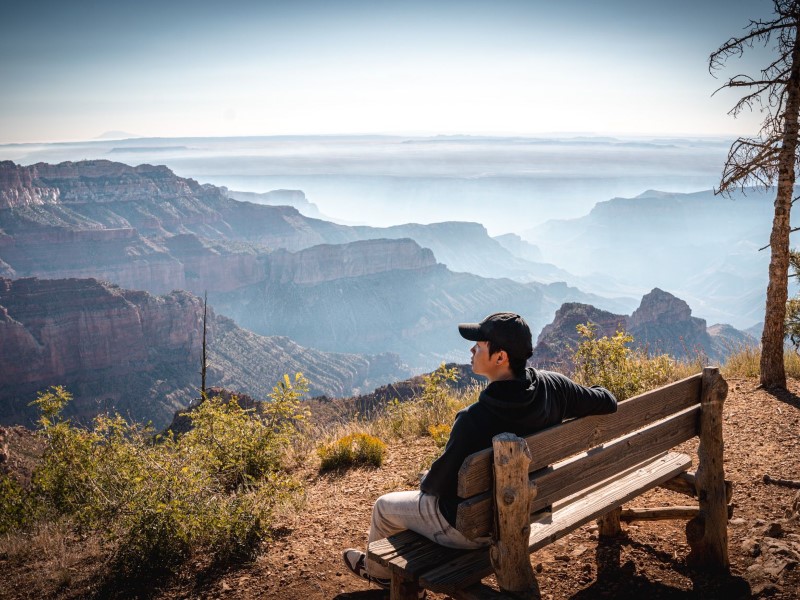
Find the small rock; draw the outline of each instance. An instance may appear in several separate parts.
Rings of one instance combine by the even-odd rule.
[[[787,509],[786,513],[786,517],[791,520],[800,520],[800,492],[798,492],[793,501],[792,505]]]
[[[771,522],[767,528],[764,533],[765,536],[773,538],[778,538],[782,537],[785,533],[782,526],[780,522]]]
[[[555,555],[554,558],[555,560],[562,561],[566,562],[571,560],[571,557],[568,555],[561,554],[559,555]]]
[[[776,577],[788,566],[788,561],[776,558],[772,558],[764,562],[763,571],[772,577]]]
[[[224,581],[222,581],[221,585],[221,589],[223,592],[227,592],[231,590],[231,587]]]
[[[730,520],[729,523],[731,525],[737,526],[746,524],[746,520],[744,518],[738,517],[740,518],[735,518]]]
[[[765,582],[757,585],[752,588],[752,595],[757,598],[764,597],[769,597],[781,592],[782,590],[781,586],[777,585],[773,583]]]
[[[573,557],[578,557],[582,555],[587,549],[584,545],[580,545],[574,549],[571,553],[572,558]]]
[[[755,557],[761,554],[761,547],[758,541],[754,538],[745,538],[742,542],[741,546],[743,551],[750,555],[750,556]]]
[[[540,562],[539,562],[534,566],[534,570],[538,573],[542,573],[543,569],[543,564]]]

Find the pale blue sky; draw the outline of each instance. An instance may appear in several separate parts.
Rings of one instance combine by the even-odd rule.
[[[768,0],[652,0],[404,1],[232,1],[46,2],[32,0],[3,4],[0,37],[0,143],[90,139],[112,129],[158,137],[352,133],[443,134],[531,134],[565,132],[658,135],[728,135],[756,133],[760,115],[745,115],[736,120],[726,115],[735,98],[730,94],[710,95],[720,82],[707,74],[707,55],[729,37],[742,32],[749,18],[768,16],[772,5]],[[752,68],[751,62],[733,61],[731,71]]]

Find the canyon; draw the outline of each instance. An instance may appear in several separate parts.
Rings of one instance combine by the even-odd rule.
[[[564,360],[564,340],[575,341],[575,323],[593,320],[604,333],[623,325],[642,345],[679,355],[685,347],[696,347],[711,359],[725,355],[727,340],[745,335],[724,324],[707,328],[684,301],[656,288],[639,303],[636,293],[594,295],[564,281],[593,282],[592,276],[575,277],[551,263],[539,247],[513,234],[492,238],[480,223],[452,222],[375,227],[343,225],[304,215],[295,207],[277,204],[282,199],[310,211],[302,191],[279,190],[272,194],[240,194],[177,176],[165,166],[130,166],[105,160],[26,165],[0,161],[0,322],[0,423],[30,422],[35,416],[28,405],[37,390],[64,383],[76,396],[72,414],[83,420],[102,410],[116,410],[134,419],[162,424],[197,396],[203,293],[210,301],[208,383],[264,399],[281,374],[302,371],[311,380],[313,395],[332,397],[369,393],[372,388],[438,367],[441,362],[467,362],[469,344],[459,337],[455,323],[478,320],[500,309],[524,314],[539,341],[533,363],[549,366]],[[552,244],[555,229],[541,238]],[[565,242],[584,243],[563,233]]]
[[[118,412],[131,419],[163,427],[177,411],[199,395],[203,324],[203,300],[183,290],[156,297],[144,291],[127,290],[95,279],[40,280],[32,278],[12,280],[1,278],[0,283],[0,424],[30,424],[37,418],[35,408],[28,406],[38,392],[54,385],[63,385],[76,397],[65,414],[85,421],[99,412]],[[363,392],[411,374],[396,355],[363,356],[341,353],[328,353],[306,348],[285,337],[255,335],[210,310],[207,318],[208,384],[227,387],[263,400],[285,373],[303,372],[310,381],[310,395],[347,395]]]

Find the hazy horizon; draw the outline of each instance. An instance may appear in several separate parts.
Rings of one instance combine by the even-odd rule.
[[[589,212],[595,204],[617,197],[633,197],[650,189],[683,193],[711,189],[718,181],[720,168],[728,148],[728,140],[693,138],[602,137],[552,138],[489,138],[462,136],[415,138],[379,136],[285,136],[240,138],[170,138],[114,140],[64,144],[0,145],[0,159],[10,159],[23,164],[89,159],[104,159],[131,164],[165,164],[181,176],[239,191],[265,192],[277,189],[299,189],[328,217],[341,222],[386,226],[415,222],[474,221],[485,225],[491,234],[521,233],[547,220],[579,217]]]

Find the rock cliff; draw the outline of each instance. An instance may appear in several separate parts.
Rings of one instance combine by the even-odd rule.
[[[41,163],[27,167],[3,162],[4,179],[34,195],[33,188],[58,190],[53,203],[4,205],[0,212],[0,274],[11,277],[93,277],[158,294],[181,288],[199,294],[208,291],[211,306],[261,335],[284,335],[302,344],[333,352],[379,354],[391,350],[417,368],[433,368],[442,360],[463,360],[465,349],[452,324],[465,320],[478,320],[500,308],[525,313],[537,330],[563,301],[592,301],[578,290],[562,285],[520,284],[500,277],[530,274],[531,264],[513,255],[476,223],[447,222],[429,225],[411,224],[385,228],[349,227],[306,217],[290,206],[269,206],[229,199],[223,189],[179,177],[166,168],[143,165],[136,167],[105,161],[84,161],[51,165]]]
[[[317,219],[325,219],[324,215],[321,214],[317,205],[308,200],[303,191],[299,190],[290,190],[284,189],[274,190],[262,193],[234,191],[223,188],[228,196],[232,199],[274,206],[290,206],[295,208],[303,215]]]
[[[36,416],[29,404],[37,392],[53,385],[65,385],[76,398],[67,413],[85,420],[103,410],[115,410],[133,419],[163,426],[178,408],[185,407],[197,393],[202,337],[202,301],[190,293],[178,291],[162,296],[128,290],[92,279],[42,280],[28,278],[16,280],[0,279],[0,424],[30,424]],[[219,385],[263,398],[284,373],[303,372],[309,378],[313,394],[348,395],[409,375],[409,371],[395,355],[365,356],[327,353],[305,348],[286,338],[260,336],[239,328],[234,322],[210,311],[208,322],[208,385]]]
[[[54,187],[50,187],[36,180],[31,170],[16,165],[11,161],[0,161],[0,209],[7,208],[55,203],[59,202],[59,190]]]
[[[564,303],[556,312],[554,320],[543,328],[537,339],[534,349],[534,353],[529,362],[536,367],[560,369],[571,365],[571,357],[581,340],[576,328],[578,325],[590,322],[597,326],[596,333],[598,337],[613,336],[617,331],[626,329],[627,317],[598,309],[588,304],[576,303]]]
[[[640,305],[628,320],[627,329],[638,345],[654,353],[665,353],[678,357],[693,358],[699,354],[715,359],[719,358],[708,333],[705,320],[693,317],[691,309],[686,302],[658,288],[654,289],[644,296]]]
[[[294,284],[314,284],[346,278],[363,277],[391,271],[424,269],[436,265],[436,260],[432,252],[409,239],[391,240],[383,240],[377,239],[338,245],[320,245],[294,253],[280,250],[269,255],[268,260],[270,270],[268,281],[269,285]]]
[[[7,423],[29,422],[33,412],[27,405],[35,396],[35,392],[51,385],[65,384],[77,397],[69,413],[83,417],[112,407],[137,419],[159,419],[175,410],[191,386],[191,374],[199,365],[201,346],[202,302],[186,292],[174,292],[166,296],[156,297],[146,293],[125,290],[91,279],[40,280],[34,279],[2,280],[0,287],[0,421]]]
[[[105,160],[22,166],[7,161],[0,163],[0,271],[7,276],[48,278],[99,277],[127,287],[162,293],[175,289],[226,291],[252,283],[261,273],[257,257],[278,249],[295,252],[319,245],[335,245],[375,239],[412,239],[454,271],[466,271],[489,277],[526,277],[542,268],[512,254],[476,223],[447,222],[428,225],[411,224],[382,228],[344,226],[305,216],[295,208],[234,200],[226,189],[179,177],[163,166],[141,165],[134,167]],[[302,201],[302,192],[280,190],[266,194],[271,201]],[[398,245],[398,256],[392,260],[397,267],[405,255]],[[344,253],[371,247],[366,245],[338,253],[345,259]],[[185,236],[194,235],[199,240],[191,244]],[[372,260],[366,254],[358,260]]]
[[[652,354],[669,354],[674,357],[693,359],[700,355],[712,361],[718,361],[744,345],[752,345],[755,341],[752,337],[727,325],[715,325],[708,328],[704,320],[692,316],[692,310],[686,302],[659,288],[655,288],[643,297],[639,307],[629,316],[610,313],[586,304],[566,303],[557,311],[553,322],[544,327],[537,341],[531,363],[535,366],[550,368],[562,367],[568,370],[571,366],[571,356],[581,340],[576,330],[576,325],[591,322],[597,326],[597,337],[612,336],[616,331],[624,330],[634,338],[634,347],[643,349]]]

